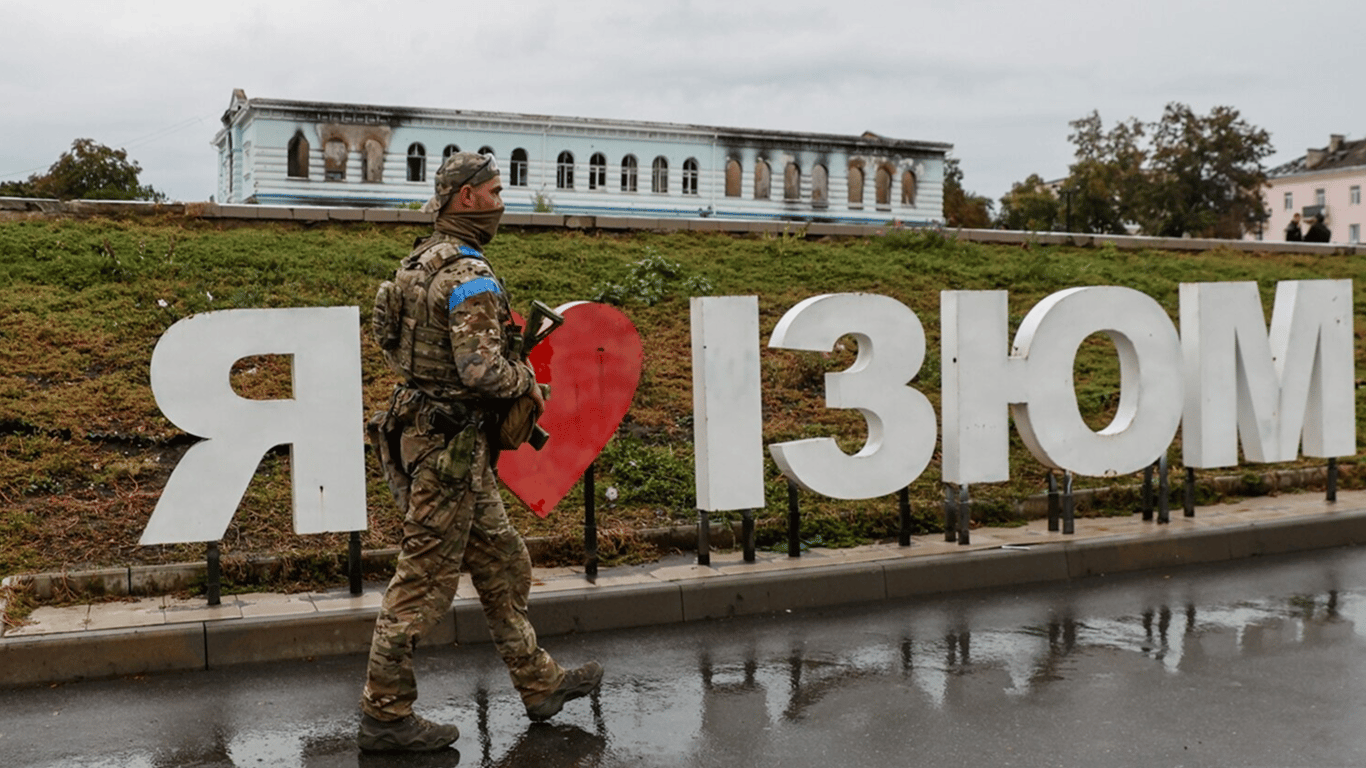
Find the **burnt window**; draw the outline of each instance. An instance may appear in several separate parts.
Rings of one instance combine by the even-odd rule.
[[[739,161],[732,157],[727,160],[725,175],[725,196],[730,197],[741,197],[742,173],[742,167]]]
[[[379,183],[383,181],[382,177],[384,160],[384,146],[377,140],[368,138],[363,145],[362,166],[362,181],[372,183]]]
[[[769,199],[771,191],[771,171],[768,162],[763,159],[758,159],[755,166],[754,183],[754,199]]]
[[[510,186],[528,186],[528,158],[526,150],[521,148],[515,148],[511,154],[511,159],[509,171],[509,182]]]
[[[454,144],[447,144],[443,150],[443,160],[460,151],[459,147]]]
[[[883,165],[878,167],[875,178],[875,183],[876,205],[883,207],[889,207],[891,203],[892,172],[889,166]]]
[[[911,170],[903,170],[901,177],[901,202],[903,205],[914,206],[916,195],[916,176]]]
[[[558,155],[557,163],[556,187],[560,189],[573,189],[574,185],[574,158],[571,152],[563,151]]]
[[[294,178],[308,178],[309,172],[309,143],[301,131],[297,131],[288,143],[287,168],[287,176]]]
[[[426,164],[425,147],[420,143],[413,143],[408,147],[407,156],[407,181],[421,182],[426,180]]]
[[[863,167],[858,163],[850,163],[848,170],[848,194],[847,199],[851,207],[861,208],[863,201],[865,178]]]
[[[589,176],[589,189],[594,190],[606,187],[606,157],[601,153],[595,153],[590,157]]]
[[[801,196],[801,171],[799,166],[794,162],[788,162],[785,167],[784,180],[784,200],[791,201],[799,200]]]
[[[684,161],[682,169],[682,193],[686,195],[697,195],[699,192],[699,164],[694,158],[690,158]]]
[[[632,155],[627,155],[622,159],[621,168],[621,190],[625,192],[636,192],[638,187],[637,174],[638,165],[637,159]]]
[[[325,177],[326,181],[344,181],[346,177],[346,168],[348,151],[344,142],[339,139],[329,139],[324,146]]]
[[[811,199],[813,207],[823,208],[828,206],[828,173],[825,165],[817,164],[812,167],[811,178]]]
[[[652,192],[661,193],[668,193],[668,166],[667,159],[662,156],[657,156],[654,160],[652,166]]]

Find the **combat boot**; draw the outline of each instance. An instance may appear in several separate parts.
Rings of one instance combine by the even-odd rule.
[[[357,738],[358,747],[363,751],[371,752],[392,751],[434,751],[448,747],[459,738],[459,732],[457,726],[435,724],[415,714],[393,721],[381,721],[364,713],[361,721]]]
[[[538,722],[546,720],[558,713],[566,702],[590,694],[599,687],[604,671],[599,663],[591,661],[580,667],[567,671],[560,685],[544,699],[538,702],[526,704],[526,710],[530,719]]]

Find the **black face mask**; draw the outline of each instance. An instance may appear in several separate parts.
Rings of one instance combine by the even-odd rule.
[[[436,231],[485,246],[493,239],[497,232],[504,209],[503,205],[493,209],[449,211],[444,212],[436,219],[435,226]]]

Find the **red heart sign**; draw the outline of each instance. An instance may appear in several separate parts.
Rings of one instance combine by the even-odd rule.
[[[643,360],[642,340],[631,322],[620,310],[606,304],[573,301],[556,309],[566,322],[532,350],[528,358],[540,383],[551,385],[551,397],[539,422],[552,436],[541,452],[527,444],[514,451],[504,451],[498,462],[499,475],[508,488],[539,516],[546,517],[578,481],[616,431],[630,404],[639,381]]]

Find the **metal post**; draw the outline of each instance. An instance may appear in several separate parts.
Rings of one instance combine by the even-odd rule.
[[[1145,521],[1153,521],[1154,501],[1153,474],[1154,467],[1157,462],[1144,467],[1141,506],[1142,519]]]
[[[1337,497],[1338,466],[1336,457],[1330,457],[1328,460],[1327,473],[1326,498],[1326,502],[1336,502]]]
[[[899,545],[905,547],[911,545],[911,520],[909,496],[909,487],[903,487],[898,492],[898,497],[900,517]]]
[[[742,523],[743,557],[745,562],[756,562],[755,545],[755,524],[753,510],[746,509],[742,511]]]
[[[359,531],[352,531],[349,536],[348,557],[348,569],[350,593],[354,595],[360,595],[363,591],[363,572],[361,560],[361,535]]]
[[[1158,460],[1159,471],[1157,523],[1162,524],[1170,524],[1170,493],[1168,459],[1165,453]]]
[[[971,505],[969,491],[969,485],[965,483],[960,488],[958,511],[958,545],[970,545],[970,509]]]
[[[1075,531],[1075,499],[1073,489],[1073,474],[1067,470],[1064,475],[1065,488],[1062,503],[1062,534],[1067,535],[1073,535]]]
[[[1051,532],[1056,532],[1060,530],[1059,522],[1060,518],[1060,508],[1059,493],[1056,475],[1051,472],[1047,476],[1048,500],[1048,519],[1047,530]]]
[[[710,527],[709,512],[705,510],[699,510],[698,533],[698,548],[697,561],[698,565],[706,566],[710,566]]]
[[[1184,517],[1195,517],[1195,473],[1194,468],[1187,466],[1185,470],[1183,502]]]
[[[206,588],[207,604],[211,606],[221,605],[221,568],[219,542],[213,541],[207,543],[206,561]]]
[[[788,483],[788,551],[789,557],[800,557],[800,520],[798,488],[795,482],[789,478]]]
[[[595,503],[595,463],[590,463],[586,469],[583,478],[585,519],[584,528],[585,560],[585,575],[590,582],[595,581],[598,571],[598,560],[597,529]]]
[[[952,485],[944,482],[944,490],[945,496],[943,504],[944,518],[944,533],[946,542],[956,542],[957,512],[955,495]]]

